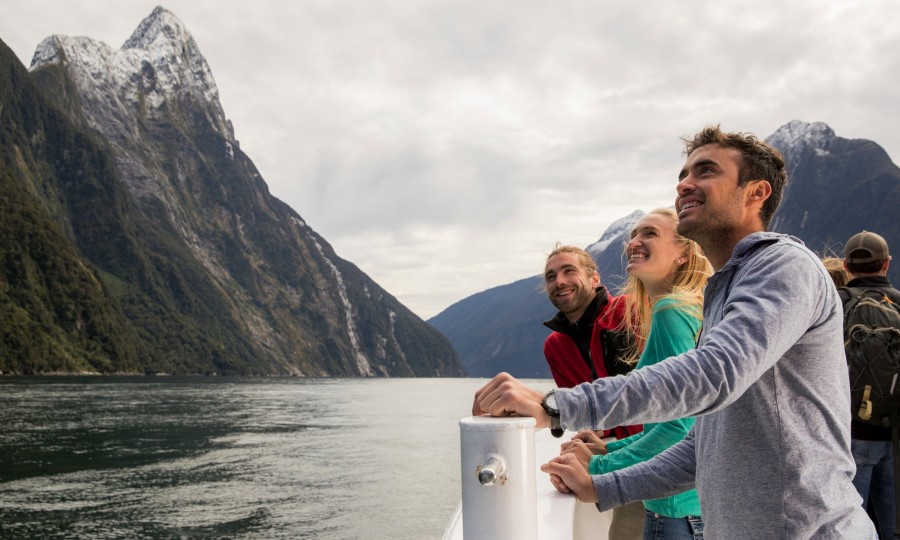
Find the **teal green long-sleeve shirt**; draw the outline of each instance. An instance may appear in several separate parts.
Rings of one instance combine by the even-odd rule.
[[[591,475],[603,474],[646,461],[683,439],[694,425],[694,418],[684,418],[661,423],[646,423],[642,432],[607,444],[608,454],[592,458],[589,469]],[[683,307],[678,307],[677,302],[670,298],[663,298],[653,306],[650,334],[636,369],[657,363],[695,347],[695,341],[702,322]],[[697,491],[693,489],[666,498],[643,501],[646,510],[668,517],[700,516],[700,506]]]

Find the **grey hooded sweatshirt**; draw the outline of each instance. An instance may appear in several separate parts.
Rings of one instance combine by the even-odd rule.
[[[852,484],[855,466],[850,450],[849,382],[842,341],[842,310],[837,291],[817,257],[793,237],[763,232],[749,235],[738,243],[729,262],[710,279],[705,291],[704,324],[697,348],[627,375],[601,379],[572,388],[556,390],[562,423],[568,429],[595,429],[697,416],[695,427],[684,440],[649,461],[592,479],[603,510],[634,501],[658,498],[696,487],[699,494],[707,539],[875,539],[875,531]]]

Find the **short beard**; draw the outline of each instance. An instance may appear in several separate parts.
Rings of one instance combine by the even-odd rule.
[[[596,294],[595,290],[590,288],[588,284],[587,288],[581,289],[582,293],[578,295],[579,302],[578,302],[576,307],[567,311],[563,311],[562,307],[554,297],[549,299],[556,309],[565,315],[575,312],[590,304]]]
[[[696,242],[704,253],[710,253],[715,252],[716,246],[727,242],[730,235],[731,229],[724,226],[719,226],[709,227],[702,224],[696,224],[692,225],[688,223],[684,224],[680,221],[676,228],[676,232],[680,235]]]

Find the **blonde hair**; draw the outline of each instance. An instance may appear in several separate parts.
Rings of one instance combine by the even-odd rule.
[[[844,267],[844,263],[843,259],[831,256],[826,256],[821,259],[823,264],[833,281],[836,287],[844,287],[851,280],[851,276]]]
[[[678,220],[676,212],[669,208],[661,208],[650,211],[647,215],[660,215],[668,218],[671,223],[675,241],[679,246],[684,248],[685,262],[676,269],[670,291],[658,299],[668,298],[674,300],[674,304],[666,308],[680,308],[692,316],[702,321],[703,291],[709,276],[713,274],[712,266],[703,254],[701,248],[696,242],[679,235],[676,231]],[[652,309],[648,292],[642,282],[634,276],[629,276],[623,288],[627,316],[623,318],[620,328],[635,335],[634,343],[626,353],[626,362],[634,364],[638,361],[650,332]]]

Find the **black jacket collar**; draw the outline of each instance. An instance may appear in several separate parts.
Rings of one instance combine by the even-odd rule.
[[[886,276],[876,275],[867,275],[865,276],[861,276],[853,279],[847,283],[846,287],[856,287],[863,288],[872,286],[883,287],[893,287]]]

